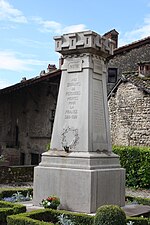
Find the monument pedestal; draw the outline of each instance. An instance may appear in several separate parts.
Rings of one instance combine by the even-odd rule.
[[[106,80],[107,74],[107,62],[106,57],[112,54],[113,45],[111,41],[91,31],[86,31],[73,34],[67,34],[59,37],[55,37],[56,45],[56,51],[60,52],[63,56],[64,60],[62,67],[62,73],[60,85],[54,124],[51,142],[51,150],[42,155],[42,161],[39,166],[35,168],[34,181],[34,204],[39,204],[43,198],[53,195],[57,195],[61,200],[61,206],[63,209],[88,213],[95,212],[98,207],[105,204],[115,204],[123,206],[125,202],[125,170],[120,167],[119,157],[112,153],[108,115]]]
[[[37,196],[34,199],[34,204],[37,205],[40,203],[43,198],[47,198],[51,194],[59,196],[61,201],[61,205],[60,208],[65,210],[90,213],[96,212],[97,208],[102,205],[109,204],[115,204],[120,206],[124,206],[125,202],[124,194],[125,190],[125,173],[124,169],[120,168],[118,156],[114,154],[108,155],[101,153],[67,153],[54,151],[44,153],[41,164],[35,168],[34,196]]]

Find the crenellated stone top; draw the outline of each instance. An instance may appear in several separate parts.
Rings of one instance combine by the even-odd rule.
[[[61,53],[62,55],[71,54],[75,54],[89,52],[106,57],[113,54],[113,50],[115,45],[114,41],[98,34],[92,31],[84,31],[82,32],[65,34],[61,36],[58,36],[54,37],[55,43],[55,51]]]

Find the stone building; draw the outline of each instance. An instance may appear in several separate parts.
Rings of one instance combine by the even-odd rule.
[[[133,43],[119,48],[114,51],[114,55],[109,59],[108,76],[108,100],[110,116],[111,127],[112,143],[116,145],[135,146],[150,146],[150,81],[150,37],[146,38]]]
[[[110,118],[111,124],[112,143],[115,145],[136,146],[150,146],[150,78],[143,77],[139,77],[138,73],[126,73],[114,88],[112,91],[108,101],[109,105]]]
[[[146,38],[145,38],[127,45],[117,48],[114,51],[114,55],[109,58],[108,61],[109,61],[108,68],[108,84],[107,82],[108,94],[109,94],[112,89],[116,84],[121,77],[122,73],[125,72],[130,71],[130,72],[139,70],[138,69],[138,63],[145,61],[150,61],[150,36]],[[110,33],[112,32],[111,30]]]
[[[40,76],[27,80],[25,78],[19,83],[15,85],[0,90],[0,154],[4,154],[9,161],[9,165],[19,165],[30,164],[34,165],[39,163],[40,159],[40,155],[45,151],[48,144],[49,144],[52,130],[53,123],[58,92],[61,72],[54,67],[48,69],[48,74],[43,71],[41,72]]]

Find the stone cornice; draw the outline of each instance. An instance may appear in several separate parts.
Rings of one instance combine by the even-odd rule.
[[[54,37],[55,43],[55,50],[63,55],[69,54],[73,54],[92,53],[97,55],[101,55],[102,57],[106,57],[113,54],[114,44],[114,42],[113,41],[92,31],[83,31],[85,32],[81,32],[75,33],[65,34],[61,36]]]

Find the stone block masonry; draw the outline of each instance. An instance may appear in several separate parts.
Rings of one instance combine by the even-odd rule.
[[[149,136],[150,128],[150,99],[149,94],[144,92],[140,90],[134,85],[128,82],[124,83],[123,83],[119,86],[117,91],[115,95],[110,98],[108,102],[109,103],[109,107],[111,126],[112,141],[114,145],[137,146],[150,146],[150,140]]]
[[[35,168],[34,179],[34,204],[38,206],[42,199],[50,195],[56,195],[60,197],[61,201],[61,208],[67,210],[90,213],[95,212],[100,205],[109,204],[116,204],[122,206],[125,204],[125,170],[120,167],[119,157],[112,153],[110,138],[110,132],[108,114],[106,82],[107,61],[106,57],[112,53],[113,43],[105,38],[91,31],[72,34],[67,34],[60,37],[55,37],[56,51],[60,52],[63,56],[64,60],[62,67],[62,74],[57,104],[50,151],[43,153],[41,163]]]

